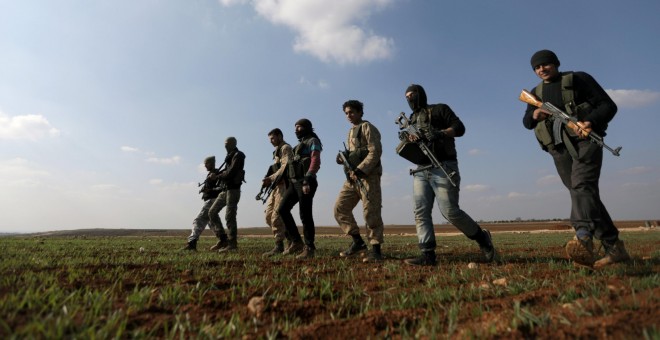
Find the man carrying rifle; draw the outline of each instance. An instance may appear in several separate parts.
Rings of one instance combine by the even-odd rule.
[[[219,182],[217,178],[218,169],[215,169],[215,156],[209,156],[204,161],[204,165],[208,172],[206,179],[200,186],[201,186],[200,192],[204,201],[204,204],[199,214],[193,221],[192,231],[188,239],[186,246],[183,247],[182,250],[196,251],[198,239],[208,224],[212,231],[219,237],[220,237],[213,225],[209,224],[209,211],[211,206],[214,202],[220,191]]]
[[[266,188],[273,187],[266,202],[265,216],[266,222],[271,228],[275,238],[275,247],[262,255],[268,257],[274,256],[283,253],[284,249],[284,241],[286,237],[286,228],[277,210],[282,200],[283,195],[286,189],[286,164],[293,158],[292,147],[284,141],[282,132],[279,128],[275,128],[268,133],[269,141],[275,148],[273,155],[274,162],[271,166],[269,171],[270,175],[266,176],[262,181],[262,188]]]
[[[372,248],[362,262],[382,262],[381,245],[383,241],[383,222],[381,214],[382,203],[381,186],[382,167],[380,160],[382,152],[381,137],[377,128],[367,121],[363,120],[363,103],[356,100],[349,100],[343,104],[343,110],[347,119],[353,126],[348,133],[347,143],[348,147],[337,156],[337,164],[343,164],[347,178],[339,192],[334,209],[334,216],[342,230],[353,239],[351,245],[344,251],[340,252],[340,257],[349,257],[366,253],[368,247],[360,235],[360,231],[352,212],[360,200],[362,200],[364,218],[367,230],[367,238]]]
[[[523,120],[524,126],[528,129],[533,129],[542,149],[550,153],[562,182],[570,192],[571,200],[571,210],[570,221],[576,232],[575,238],[566,244],[567,255],[577,264],[598,267],[630,259],[623,242],[618,237],[618,231],[599,196],[599,180],[603,158],[603,149],[597,144],[590,141],[587,137],[592,131],[604,137],[608,124],[617,111],[617,106],[593,77],[584,72],[559,72],[560,63],[555,53],[548,50],[540,50],[531,57],[531,66],[541,82],[530,92],[544,102],[548,102],[559,108],[565,109],[566,113],[577,118],[574,129],[568,128],[558,120],[552,119],[548,111],[528,104]],[[605,250],[605,256],[597,261],[593,246],[593,237],[600,240]]]
[[[217,178],[223,182],[226,187],[218,196],[215,200],[209,211],[210,225],[217,230],[216,235],[219,239],[216,245],[212,246],[210,250],[216,250],[221,253],[237,250],[237,206],[240,199],[241,192],[240,188],[244,180],[245,173],[244,168],[245,154],[237,149],[237,141],[235,137],[228,137],[225,141],[225,148],[227,152],[225,159],[226,168],[218,173]],[[227,225],[228,235],[224,231],[219,213],[226,206],[225,221]]]
[[[419,168],[410,172],[414,176],[413,183],[414,209],[418,240],[421,253],[420,257],[406,260],[406,263],[413,265],[437,265],[435,252],[436,242],[432,218],[432,210],[435,198],[445,219],[455,226],[470,239],[477,242],[486,262],[491,262],[497,259],[497,253],[493,245],[490,232],[482,228],[467,214],[459,208],[459,195],[460,177],[454,138],[462,136],[465,132],[465,126],[448,105],[444,104],[428,105],[426,93],[421,85],[412,84],[405,90],[405,96],[408,103],[413,112],[405,125],[412,125],[421,135],[403,133],[400,137],[404,139],[404,143],[424,143],[439,163],[437,168],[427,156],[416,162]]]

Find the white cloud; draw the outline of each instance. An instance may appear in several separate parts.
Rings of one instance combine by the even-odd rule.
[[[610,89],[605,90],[608,94],[617,105],[617,106],[627,108],[638,108],[648,106],[660,100],[660,92],[658,92],[647,90],[632,90],[620,89],[618,90]]]
[[[484,192],[492,190],[490,185],[474,184],[472,185],[466,185],[463,189],[463,190],[471,192]]]
[[[120,188],[116,185],[112,184],[94,184],[96,185],[92,185],[91,188],[94,191],[115,191],[119,189]]]
[[[479,149],[470,149],[468,152],[469,155],[473,155],[473,156],[481,154],[482,151]]]
[[[15,187],[35,187],[42,183],[42,180],[50,176],[49,172],[41,169],[37,169],[37,166],[22,158],[16,158],[4,161],[0,161],[0,185],[3,185]]]
[[[180,156],[172,156],[174,157],[167,158],[163,158],[151,157],[146,159],[146,162],[153,163],[170,165],[173,164],[177,164],[180,162],[181,158]]]
[[[529,197],[529,194],[522,193],[516,192],[511,192],[506,196],[509,198],[514,199],[521,198],[525,198]]]
[[[642,166],[637,166],[639,167],[634,167],[626,169],[619,171],[623,174],[628,175],[637,175],[639,174],[648,173],[652,171],[652,167]]]
[[[32,115],[15,116],[11,117],[0,111],[0,139],[25,139],[33,141],[46,137],[57,137],[60,135],[60,131],[52,126],[48,120],[42,115]]]
[[[154,185],[159,185],[163,183],[163,180],[161,179],[150,179],[149,182],[149,184]]]
[[[537,185],[543,186],[552,185],[557,183],[561,183],[561,181],[558,175],[548,175],[540,178],[536,181]]]
[[[141,151],[137,148],[132,147],[128,146],[123,146],[119,149],[124,152],[138,152]]]
[[[393,39],[376,35],[367,28],[356,25],[373,12],[384,8],[391,4],[393,0],[335,0],[331,1],[323,0],[252,0],[251,4],[257,13],[272,23],[287,26],[297,33],[293,47],[296,52],[307,53],[316,57],[325,62],[336,62],[340,64],[355,64],[388,58],[392,55],[394,44]],[[222,5],[227,6],[247,3],[243,0],[219,0]]]

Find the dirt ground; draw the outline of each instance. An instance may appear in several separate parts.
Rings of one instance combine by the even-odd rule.
[[[613,274],[576,274],[566,270],[567,259],[563,255],[563,244],[552,245],[537,254],[538,248],[530,245],[507,245],[508,260],[503,264],[492,266],[476,262],[477,272],[458,279],[451,279],[456,272],[463,275],[468,265],[473,263],[473,248],[461,245],[439,250],[439,267],[421,267],[401,266],[394,249],[389,260],[376,266],[354,261],[353,280],[337,280],[336,257],[321,253],[303,273],[315,278],[283,281],[267,268],[260,269],[251,277],[246,276],[247,259],[217,260],[201,259],[195,269],[182,270],[179,266],[139,265],[127,267],[122,289],[127,291],[150,284],[149,272],[157,270],[161,287],[172,285],[193,287],[210,279],[203,270],[222,267],[224,279],[216,279],[200,303],[192,303],[177,307],[176,312],[185,314],[189,323],[220,322],[237,314],[254,329],[242,338],[343,339],[433,337],[468,338],[580,338],[619,339],[644,337],[646,329],[654,329],[654,336],[658,336],[657,324],[660,319],[660,289],[657,282],[660,263],[656,255],[660,243],[656,241],[636,244],[631,253],[636,261],[634,265],[620,268]],[[372,308],[365,313],[355,310],[342,310],[346,292],[355,291],[355,281],[362,288],[357,299],[367,299],[373,307],[390,302],[392,294],[415,294],[419,296],[437,294],[439,287],[453,294],[463,293],[466,288],[481,287],[478,298],[464,299],[456,309],[421,304],[417,307],[380,309]],[[300,301],[289,299],[266,299],[258,314],[248,308],[250,297],[236,303],[231,293],[234,282],[231,278],[242,276],[268,281],[269,292],[287,291],[292,284],[301,289],[316,289],[313,282],[334,281],[328,297],[310,298]],[[539,232],[570,233],[572,228],[561,222],[482,224],[495,234]],[[156,329],[172,319],[173,310],[154,303],[129,318],[128,329]],[[49,234],[59,236],[173,236],[186,237],[186,230],[133,231],[123,230],[87,230]],[[70,281],[63,273],[60,285],[74,290],[82,287],[104,289],[111,283],[102,280]],[[268,265],[283,272],[301,273],[301,263],[294,260],[276,259]],[[443,335],[422,332],[419,326],[436,319],[442,323]],[[414,235],[414,226],[386,226],[389,235]],[[645,228],[645,221],[616,222],[621,230]],[[264,228],[238,230],[241,235],[266,236],[271,232]],[[641,277],[648,277],[650,288],[643,290],[633,288],[630,282]],[[273,327],[284,317],[299,320],[301,325],[288,329],[283,326]],[[320,227],[317,233],[321,237],[340,234],[337,227]],[[440,226],[435,229],[440,234],[457,233],[453,227]],[[577,297],[565,303],[557,303],[568,290]],[[121,300],[117,300],[115,309],[131,310]],[[251,297],[258,297],[264,290],[260,287],[254,289]],[[408,244],[399,246],[408,252],[416,246]],[[436,287],[428,284],[438,278],[443,281]],[[90,270],[110,270],[106,264]],[[592,297],[595,289],[600,289],[598,298]],[[401,329],[411,329],[412,334],[402,333]],[[401,285],[402,275],[409,284]],[[504,276],[510,281],[497,281]],[[438,276],[445,271],[447,276]]]

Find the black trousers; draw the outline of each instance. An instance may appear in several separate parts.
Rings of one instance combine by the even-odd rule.
[[[296,225],[294,218],[291,212],[292,208],[297,204],[299,205],[300,218],[303,226],[304,242],[308,248],[315,249],[314,241],[315,237],[315,226],[313,216],[313,199],[318,186],[318,181],[314,178],[309,181],[310,190],[310,194],[303,194],[302,189],[302,180],[290,184],[288,188],[284,194],[278,210],[286,229],[288,235],[292,241],[301,241],[301,236]]]
[[[599,189],[599,181],[603,159],[603,149],[596,144],[586,140],[576,140],[574,144],[577,152],[577,159],[574,159],[563,145],[559,145],[554,149],[549,151],[552,156],[559,175],[563,183],[570,193],[571,201],[571,208],[570,221],[576,232],[580,233],[579,229],[586,229],[597,239],[612,244],[618,239],[618,231],[600,198]]]

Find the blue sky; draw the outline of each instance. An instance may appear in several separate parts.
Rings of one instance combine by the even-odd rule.
[[[188,228],[202,205],[196,184],[206,176],[201,161],[208,155],[224,158],[223,139],[234,135],[246,156],[247,183],[243,186],[238,218],[240,227],[265,227],[262,202],[254,200],[272,155],[266,132],[279,126],[290,144],[296,144],[293,123],[303,116],[311,120],[324,145],[314,212],[317,225],[336,225],[331,211],[344,176],[334,159],[350,127],[341,110],[342,102],[355,98],[365,103],[365,118],[380,128],[383,146],[383,217],[386,224],[413,224],[411,165],[394,153],[398,140],[394,118],[407,109],[403,90],[411,83],[424,85],[431,103],[447,102],[467,126],[466,134],[457,140],[461,177],[461,207],[476,220],[563,218],[569,216],[569,195],[559,180],[550,157],[539,149],[532,134],[521,125],[525,105],[517,100],[519,92],[538,83],[528,61],[539,48],[557,52],[563,70],[581,70],[594,76],[620,107],[610,126],[606,143],[624,147],[619,158],[606,153],[601,180],[601,197],[614,219],[660,219],[660,144],[656,127],[660,126],[660,59],[658,1],[512,1],[313,0],[127,1],[0,1],[0,232],[25,232],[86,228]],[[446,222],[435,208],[435,223]],[[361,206],[354,211],[361,222]]]

